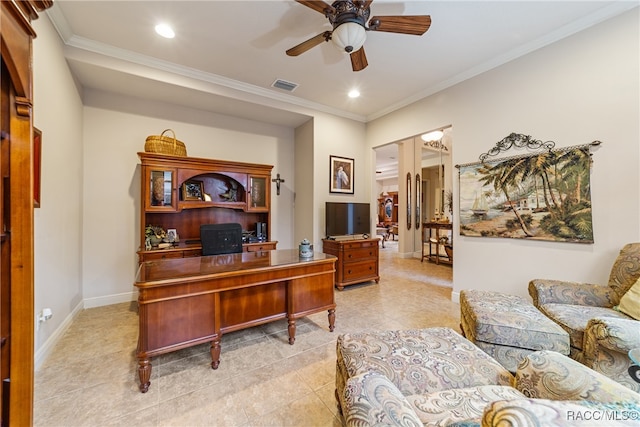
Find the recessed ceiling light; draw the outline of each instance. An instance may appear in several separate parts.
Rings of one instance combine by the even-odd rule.
[[[168,38],[174,38],[175,34],[171,27],[167,24],[162,23],[157,25],[156,24],[155,30],[157,33],[163,37]]]
[[[358,90],[354,89],[348,93],[348,96],[351,98],[356,98],[360,96],[360,92]]]
[[[441,130],[437,130],[421,135],[421,139],[426,142],[436,141],[441,140],[443,136],[443,132]]]

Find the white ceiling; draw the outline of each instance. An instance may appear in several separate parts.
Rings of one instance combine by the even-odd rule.
[[[65,44],[65,56],[78,82],[86,89],[93,89],[171,103],[279,125],[296,126],[309,119],[312,110],[318,110],[364,122],[374,119],[405,105],[637,6],[639,1],[394,1],[376,0],[371,4],[372,15],[398,15],[429,14],[432,19],[432,26],[423,37],[368,31],[365,46],[369,66],[361,72],[353,72],[348,58],[329,43],[324,43],[297,57],[285,56],[285,50],[331,27],[322,14],[293,1],[81,1],[57,0],[48,13]],[[173,40],[162,39],[152,29],[160,21],[171,23],[177,34]],[[296,83],[300,86],[292,94],[270,87],[276,78]],[[363,95],[354,101],[345,95],[355,86]]]

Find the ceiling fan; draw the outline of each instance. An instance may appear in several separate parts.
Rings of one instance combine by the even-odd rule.
[[[286,55],[291,56],[297,56],[326,41],[332,40],[336,46],[350,55],[353,71],[363,70],[368,64],[363,45],[366,38],[366,31],[377,31],[417,35],[422,35],[428,30],[431,24],[431,19],[429,15],[400,16],[375,16],[369,20],[370,12],[370,6],[373,0],[343,0],[335,1],[330,5],[323,1],[296,0],[297,2],[325,15],[333,27],[333,31],[325,31],[287,50]]]

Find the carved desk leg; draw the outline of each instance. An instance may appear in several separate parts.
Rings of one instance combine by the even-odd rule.
[[[142,393],[146,393],[148,391],[150,384],[150,379],[152,367],[151,363],[149,358],[138,358],[138,373],[140,381],[139,389]]]
[[[212,369],[216,369],[219,367],[220,361],[220,355],[221,351],[220,342],[220,336],[218,336],[212,341],[210,349],[210,353],[211,355],[212,361],[211,365]]]
[[[290,319],[289,318],[288,323],[289,345],[293,345],[295,341],[295,337],[296,327],[295,323],[296,323],[295,319]]]
[[[334,331],[335,325],[335,309],[331,309],[327,311],[329,312],[328,313],[329,329],[332,333]]]

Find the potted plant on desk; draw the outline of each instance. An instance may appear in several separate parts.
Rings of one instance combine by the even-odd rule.
[[[164,229],[159,226],[147,225],[145,229],[145,246],[157,247],[162,240],[166,237],[166,233]]]

